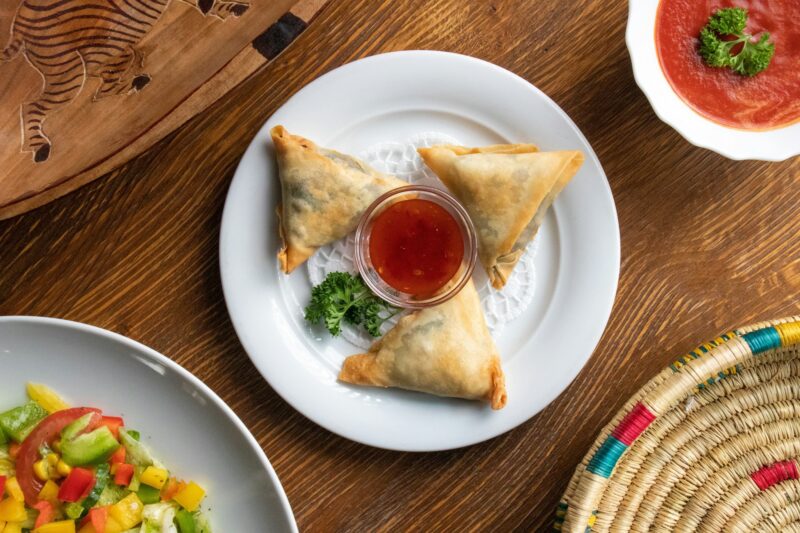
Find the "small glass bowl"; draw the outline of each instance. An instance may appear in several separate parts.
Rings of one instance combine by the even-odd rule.
[[[461,204],[450,194],[434,187],[418,185],[412,185],[394,189],[377,198],[369,207],[363,215],[356,230],[356,239],[355,262],[363,280],[376,295],[394,306],[406,308],[424,308],[440,304],[455,296],[469,280],[474,268],[477,256],[477,241],[475,229],[467,213]],[[370,235],[375,218],[387,207],[397,202],[411,199],[421,199],[431,201],[442,207],[452,215],[458,226],[463,240],[463,255],[461,264],[454,275],[445,285],[432,295],[419,296],[399,291],[384,281],[374,267],[370,257]]]

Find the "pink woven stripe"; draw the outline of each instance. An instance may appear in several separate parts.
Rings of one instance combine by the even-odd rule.
[[[637,403],[632,410],[628,413],[614,430],[611,435],[626,445],[630,446],[635,440],[656,418],[642,403]]]
[[[798,467],[796,462],[791,460],[787,460],[763,467],[752,474],[751,477],[758,487],[763,491],[776,484],[789,479],[795,480],[799,478],[798,473]]]

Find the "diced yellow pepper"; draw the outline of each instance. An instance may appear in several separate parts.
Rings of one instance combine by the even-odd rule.
[[[12,477],[7,480],[5,487],[6,492],[15,500],[19,502],[24,502],[24,495],[22,491],[18,481],[16,477]],[[0,494],[0,499],[2,498],[2,494]]]
[[[56,471],[60,477],[64,477],[68,476],[73,468],[62,460],[59,460],[56,466]]]
[[[58,455],[54,453],[49,453],[45,458],[49,466],[55,466],[58,464],[59,460],[60,459]]]
[[[50,479],[49,472],[49,468],[45,460],[41,460],[34,463],[33,468],[36,477],[42,481],[46,481]]]
[[[135,493],[132,493],[127,496],[115,504],[109,507],[109,516],[114,519],[118,523],[122,530],[126,530],[132,528],[137,525],[142,521],[143,504]]]
[[[5,527],[6,523],[4,521],[0,521],[0,532],[2,532]]]
[[[24,503],[16,501],[14,498],[10,497],[0,502],[0,520],[7,522],[24,522],[27,518],[27,514]]]
[[[75,522],[72,520],[61,520],[63,521],[51,522],[43,525],[33,530],[33,533],[75,533]]]
[[[2,531],[2,533],[22,533],[22,528],[21,523],[8,523]]]
[[[69,405],[54,391],[45,385],[34,383],[28,383],[26,387],[29,397],[37,403],[50,414],[51,413],[69,408]]]
[[[142,473],[139,478],[140,482],[157,489],[161,489],[167,480],[169,475],[168,471],[164,469],[153,467],[155,466],[148,466]]]
[[[174,495],[173,499],[188,511],[193,512],[198,508],[205,495],[205,490],[191,480],[184,488],[180,490]]]
[[[108,516],[105,527],[105,533],[122,533],[123,529],[117,521],[112,517]]]
[[[59,489],[58,485],[51,480],[48,480],[38,494],[38,499],[51,502],[56,502]]]
[[[116,521],[112,518],[108,516],[105,526],[105,533],[121,533],[123,530]],[[91,522],[87,522],[77,533],[98,533],[94,527]]]

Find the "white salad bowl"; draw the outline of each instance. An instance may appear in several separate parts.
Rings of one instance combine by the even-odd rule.
[[[776,129],[757,131],[726,127],[701,116],[682,100],[671,86],[661,67],[656,48],[655,33],[656,18],[659,0],[630,0],[626,35],[626,41],[636,82],[645,94],[658,117],[677,131],[687,140],[696,146],[708,149],[734,160],[755,160],[780,161],[800,154],[800,122]]]
[[[0,411],[15,407],[27,399],[25,385],[30,381],[46,384],[62,395],[71,405],[97,407],[110,415],[123,417],[130,428],[138,430],[151,450],[177,477],[193,480],[205,488],[207,494],[202,506],[214,532],[243,531],[297,532],[297,528],[288,500],[272,467],[258,443],[234,412],[210,389],[186,370],[159,353],[123,336],[88,325],[57,319],[34,317],[0,317]]]

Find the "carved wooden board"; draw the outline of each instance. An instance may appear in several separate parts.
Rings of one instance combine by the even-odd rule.
[[[189,0],[0,0],[0,219],[19,214],[62,195],[110,171],[146,149],[223,96],[275,56],[298,35],[327,0]]]

